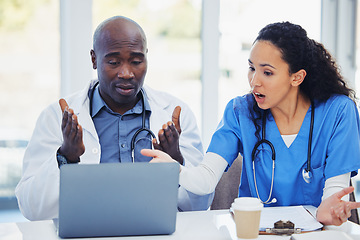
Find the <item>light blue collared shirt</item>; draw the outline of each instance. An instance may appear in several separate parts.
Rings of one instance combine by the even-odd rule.
[[[131,141],[136,131],[142,127],[142,110],[143,108],[141,98],[134,107],[122,115],[114,112],[110,109],[101,97],[97,85],[92,97],[90,97],[92,112],[92,117],[99,139],[101,147],[101,154],[100,163],[119,162],[132,162],[131,151]],[[152,158],[143,156],[140,152],[141,149],[146,148],[150,149],[152,145],[151,142],[151,135],[145,131],[140,132],[135,141],[135,152],[134,154],[135,162],[148,162]],[[151,110],[145,93],[144,92],[145,118],[145,127],[149,129],[149,119],[151,114]]]

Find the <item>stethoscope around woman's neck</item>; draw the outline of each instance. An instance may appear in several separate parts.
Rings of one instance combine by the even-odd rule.
[[[139,93],[142,103],[142,125],[134,134],[131,140],[130,144],[131,148],[131,153],[132,161],[134,164],[135,146],[137,142],[136,139],[139,134],[144,131],[149,133],[153,138],[156,138],[155,135],[150,129],[146,128],[146,127],[145,123],[146,119],[145,107],[144,94],[142,87]],[[90,107],[90,114],[92,118],[92,102],[94,94],[94,92],[99,82],[96,82],[93,87],[90,91],[89,93]],[[138,142],[140,140],[139,138]]]
[[[265,204],[269,204],[278,202],[277,201],[276,197],[271,200],[270,200],[272,195],[273,189],[274,180],[275,162],[276,155],[274,146],[273,145],[270,141],[265,139],[266,121],[266,116],[265,111],[262,116],[262,139],[256,143],[252,151],[251,158],[252,156],[252,165],[254,178],[254,182],[257,196],[260,201]],[[257,183],[256,184],[255,163],[255,156],[257,149],[260,145],[265,143],[271,148],[272,168],[272,177],[269,195],[267,200],[266,201],[262,201],[258,192]],[[309,133],[308,145],[307,160],[307,164],[306,168],[302,170],[302,174],[303,178],[306,183],[310,183],[312,178],[311,167],[311,150],[313,130],[314,120],[314,105],[312,101],[311,104],[311,119]]]

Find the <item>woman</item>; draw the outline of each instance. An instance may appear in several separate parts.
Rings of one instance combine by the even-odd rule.
[[[239,153],[243,156],[243,164],[239,196],[247,196],[258,197],[266,206],[312,205],[318,207],[317,219],[324,224],[341,225],[350,215],[350,209],[360,207],[360,203],[344,202],[353,188],[349,187],[350,177],[356,175],[360,165],[360,126],[354,91],[347,87],[328,51],[321,44],[308,38],[305,30],[299,26],[288,22],[269,24],[260,31],[250,51],[248,80],[251,87],[251,93],[231,100],[226,107],[223,118],[213,136],[204,160],[199,167],[191,169],[181,167],[180,184],[186,189],[198,194],[204,194],[213,191],[223,172],[235,159]],[[145,155],[154,157],[154,161],[173,161],[169,157],[158,151],[142,151]]]

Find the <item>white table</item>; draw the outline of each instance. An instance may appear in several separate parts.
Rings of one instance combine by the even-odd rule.
[[[113,240],[118,239],[124,240],[133,239],[182,239],[180,240],[194,239],[199,240],[204,239],[209,240],[213,239],[220,240],[224,239],[231,240],[237,240],[236,234],[235,225],[228,210],[217,210],[214,211],[179,212],[177,216],[176,231],[171,235],[149,236],[125,237],[99,238],[79,238],[82,240],[92,239],[99,240],[109,239]],[[17,223],[4,223],[0,224],[0,240],[48,240],[61,239],[57,236],[55,227],[52,220],[46,221],[21,222]],[[340,230],[344,231],[351,235],[355,239],[360,239],[360,226],[351,222],[347,222],[342,225]],[[290,239],[290,237],[288,236],[259,235],[258,239]]]

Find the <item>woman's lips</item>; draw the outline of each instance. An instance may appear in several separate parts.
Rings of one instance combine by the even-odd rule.
[[[259,98],[264,98],[265,96],[265,95],[258,93],[254,93],[255,96]]]
[[[253,92],[253,94],[257,103],[263,103],[265,100],[265,95],[255,92]]]

